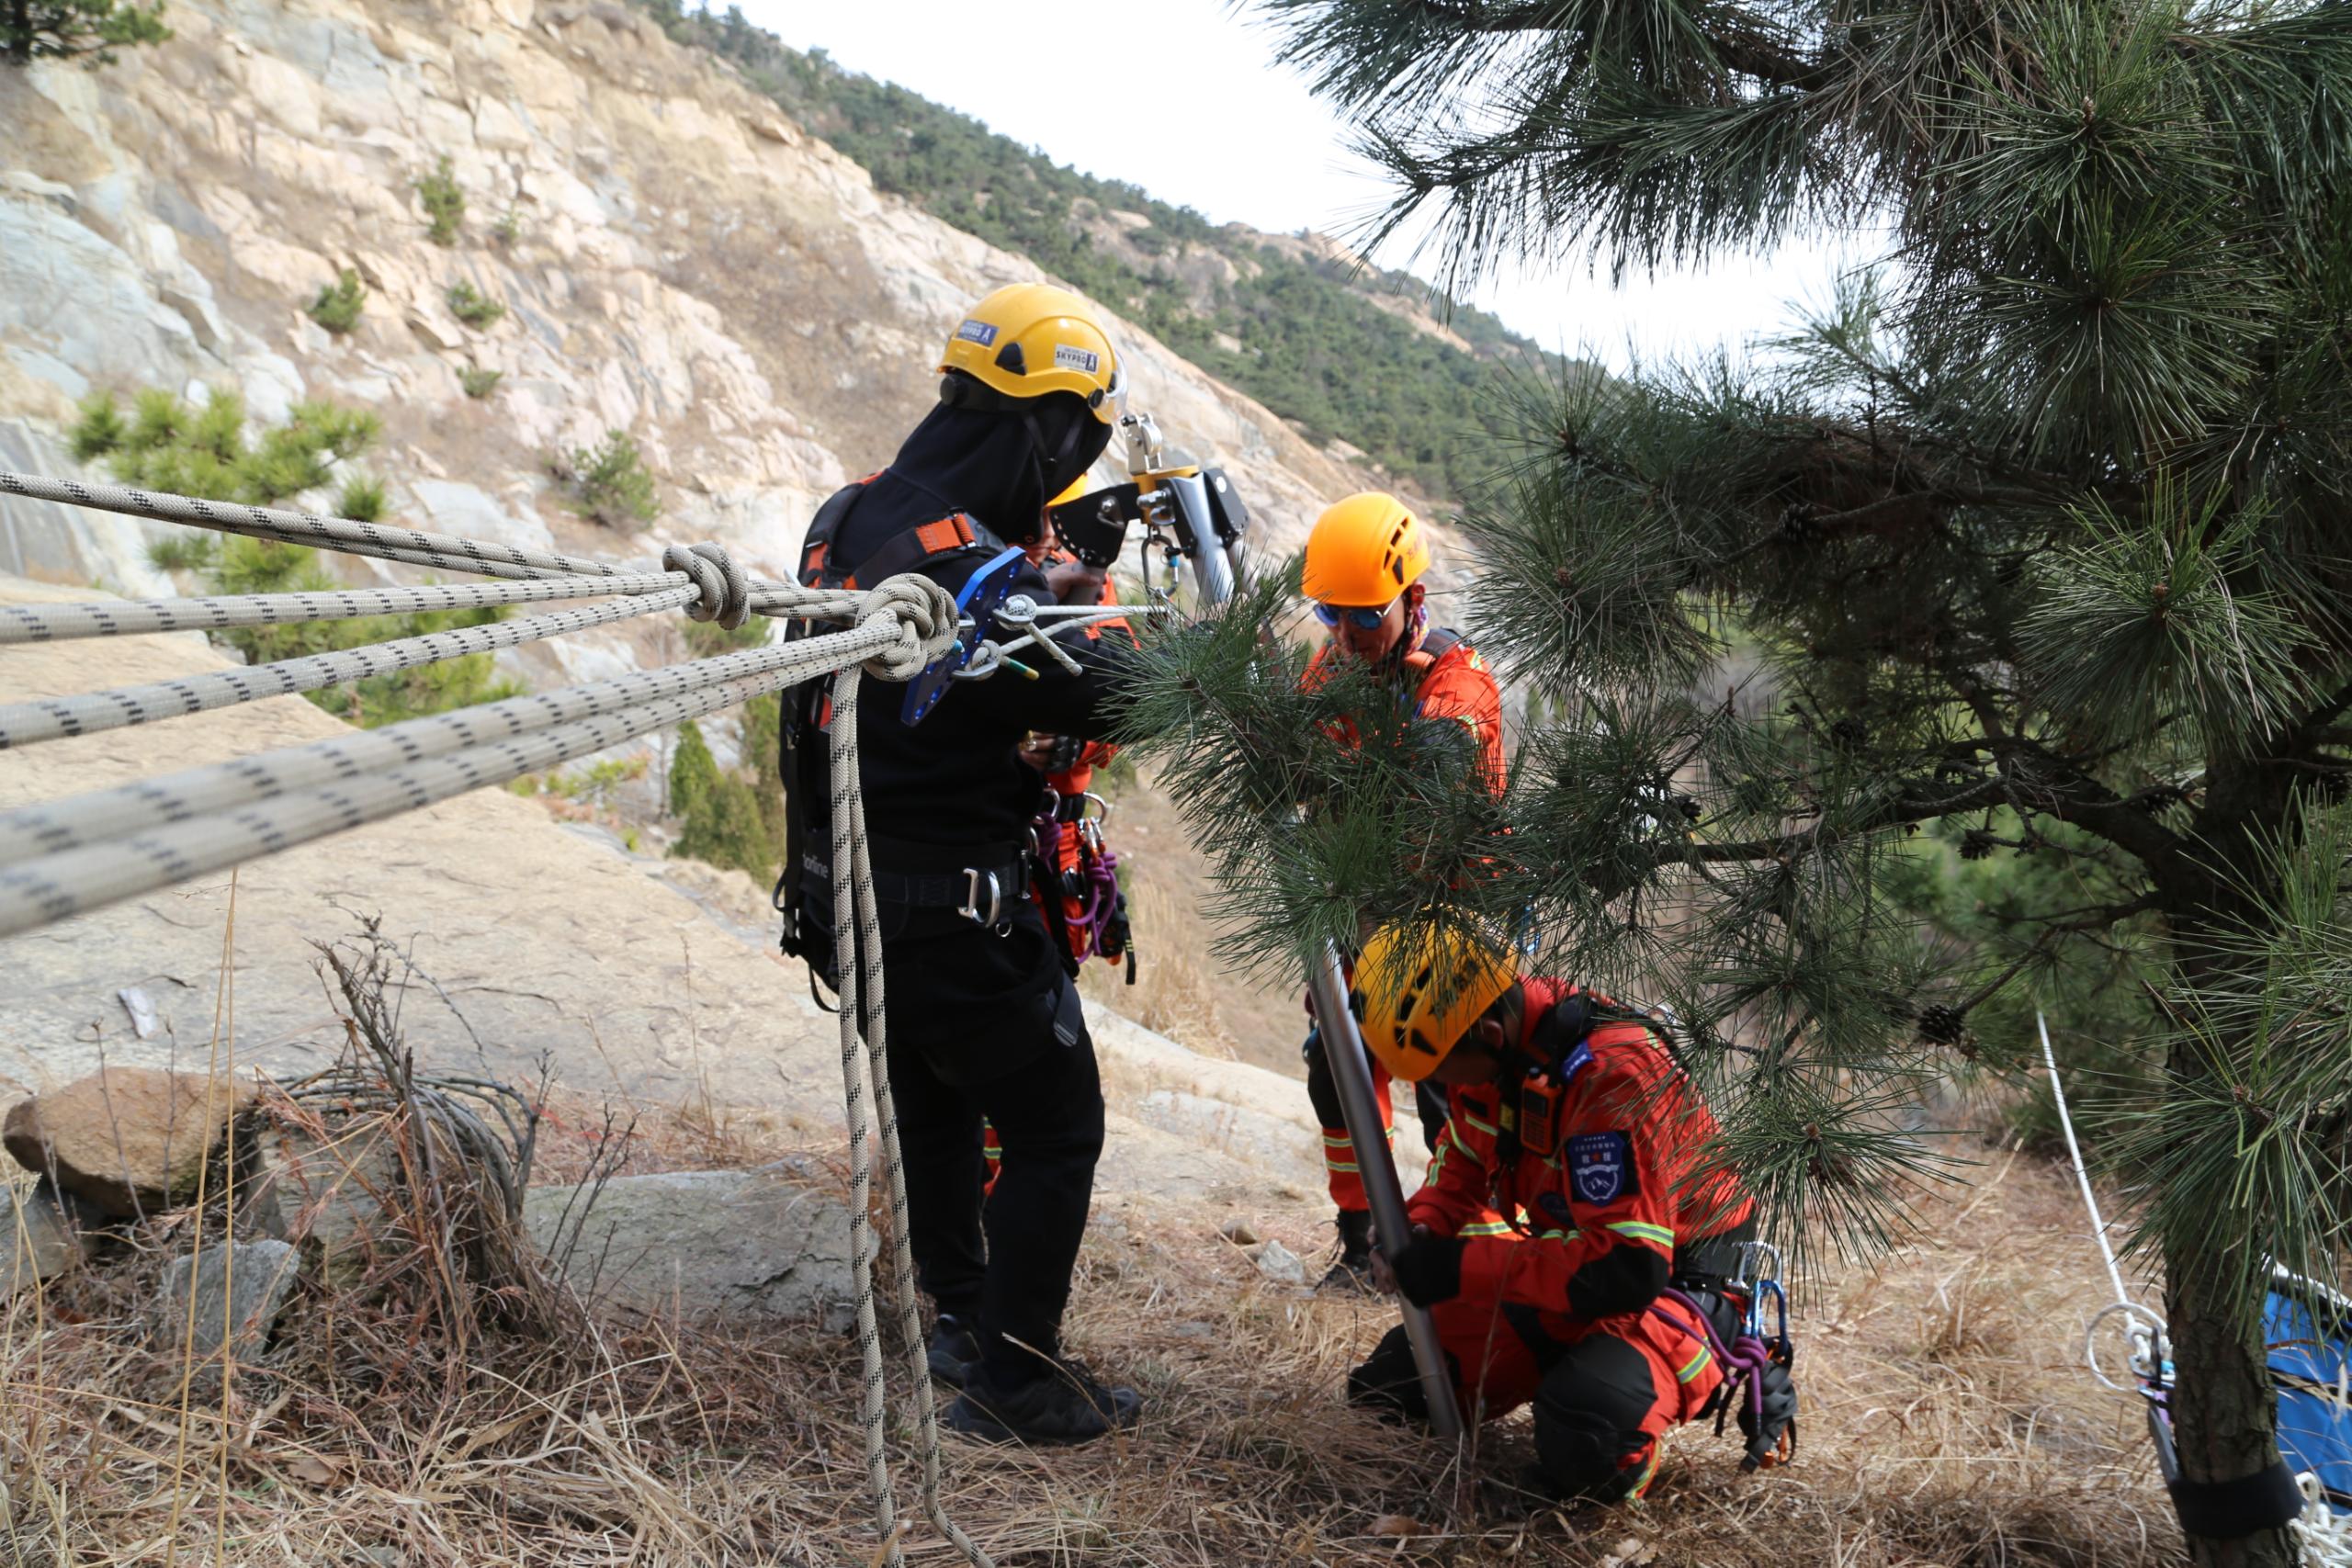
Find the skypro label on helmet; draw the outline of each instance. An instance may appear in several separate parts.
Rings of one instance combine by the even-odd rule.
[[[1091,375],[1098,370],[1100,356],[1092,351],[1067,344],[1057,344],[1053,362],[1058,367],[1078,370]]]
[[[956,334],[957,339],[986,346],[993,346],[1000,330],[993,323],[967,318],[960,325]]]

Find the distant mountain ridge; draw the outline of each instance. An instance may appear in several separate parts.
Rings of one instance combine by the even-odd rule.
[[[1340,457],[1361,455],[1430,493],[1459,498],[1493,467],[1479,417],[1499,367],[1541,364],[1546,352],[1481,310],[1433,299],[1430,285],[1408,274],[1373,268],[1340,243],[1317,233],[1273,236],[1236,222],[1221,226],[1125,182],[1095,178],[990,130],[981,121],[900,86],[842,69],[820,51],[794,51],[730,6],[723,12],[689,8],[683,0],[636,0],[674,39],[718,55],[808,130],[869,171],[876,186],[1123,310],[1193,362],[1247,393]]]

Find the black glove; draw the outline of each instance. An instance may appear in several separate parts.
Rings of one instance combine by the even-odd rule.
[[[1426,1307],[1454,1298],[1460,1293],[1462,1263],[1465,1242],[1460,1237],[1417,1234],[1394,1258],[1390,1266],[1401,1294],[1416,1306]]]
[[[1775,1459],[1781,1436],[1785,1429],[1793,1444],[1797,1399],[1789,1368],[1774,1362],[1760,1374],[1761,1405],[1760,1416],[1743,1392],[1737,1397],[1737,1420],[1742,1435],[1748,1439],[1742,1471],[1754,1471]]]

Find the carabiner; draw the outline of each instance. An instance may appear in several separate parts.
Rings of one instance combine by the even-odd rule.
[[[958,913],[986,929],[999,926],[1001,908],[1001,897],[999,880],[994,872],[967,867],[963,869],[967,878],[967,893],[966,902],[956,909]],[[979,889],[982,877],[987,880],[988,904],[985,915],[979,909]]]

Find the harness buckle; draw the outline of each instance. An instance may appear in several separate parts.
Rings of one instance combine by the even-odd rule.
[[[965,867],[964,874],[967,879],[967,899],[956,911],[981,927],[993,928],[999,924],[1001,911],[1001,892],[998,877],[994,872]],[[987,885],[988,902],[985,914],[980,909],[979,891],[983,877]]]

